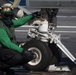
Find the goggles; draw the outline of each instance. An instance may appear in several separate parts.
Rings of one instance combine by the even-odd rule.
[[[4,7],[2,10],[2,12],[12,12],[13,11],[12,8],[8,7]]]

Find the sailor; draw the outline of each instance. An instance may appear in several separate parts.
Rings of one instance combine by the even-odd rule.
[[[24,63],[27,63],[33,59],[33,53],[31,51],[25,50],[21,47],[20,48],[16,40],[15,33],[15,28],[19,27],[23,25],[33,18],[38,16],[39,15],[38,12],[32,13],[34,14],[30,14],[28,15],[23,17],[16,20],[14,19],[14,15],[12,6],[8,5],[10,4],[5,4],[1,7],[1,11],[0,24],[0,70],[1,72],[0,73],[4,73],[5,71],[7,74],[8,75],[16,75],[14,73],[10,68],[15,66],[20,65]],[[3,74],[0,74],[1,75]]]

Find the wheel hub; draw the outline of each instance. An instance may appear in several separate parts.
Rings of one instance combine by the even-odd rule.
[[[34,54],[34,59],[27,63],[30,65],[34,66],[39,64],[42,58],[42,55],[39,49],[34,47],[30,48],[28,50],[33,52]]]

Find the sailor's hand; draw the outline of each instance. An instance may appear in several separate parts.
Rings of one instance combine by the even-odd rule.
[[[41,15],[40,12],[37,11],[37,12],[32,13],[33,18],[38,17],[42,16]]]
[[[26,63],[34,59],[34,55],[32,51],[25,51],[25,49],[22,53],[23,58]]]

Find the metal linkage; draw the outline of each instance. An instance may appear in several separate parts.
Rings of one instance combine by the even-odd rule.
[[[50,33],[52,34],[47,33],[51,36],[51,39],[50,43],[54,42],[61,50],[63,52],[68,56],[71,60],[72,61],[76,64],[76,59],[70,52],[62,43],[60,40],[60,36],[58,36],[55,34]]]
[[[36,34],[40,35],[46,39],[46,40],[50,39],[50,43],[54,43],[53,42],[59,47],[61,51],[65,53],[68,57],[70,59],[72,59],[70,60],[76,64],[76,59],[70,52],[62,43],[60,39],[60,34],[59,36],[55,34],[51,33],[53,32],[49,33],[49,31],[47,34],[48,36],[43,35],[43,34],[36,31],[30,31],[33,33],[36,35]],[[37,37],[38,37],[38,36],[37,35]]]

